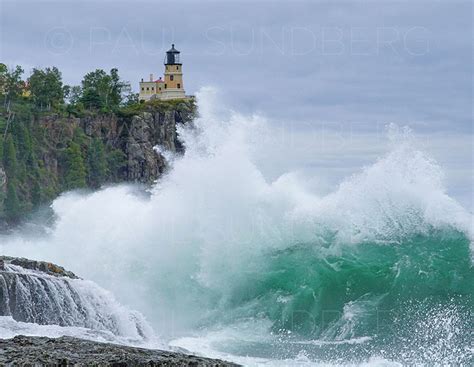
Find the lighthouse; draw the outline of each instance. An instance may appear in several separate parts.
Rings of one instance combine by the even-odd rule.
[[[180,51],[176,49],[174,44],[172,44],[170,49],[166,53],[164,61],[165,70],[164,75],[164,81],[161,77],[155,81],[152,74],[150,74],[150,80],[148,81],[141,80],[139,94],[139,99],[145,101],[152,99],[168,100],[173,99],[183,99],[188,98],[185,94],[183,83],[183,77],[182,64],[180,55]]]

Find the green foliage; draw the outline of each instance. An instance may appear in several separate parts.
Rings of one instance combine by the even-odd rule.
[[[15,179],[17,174],[18,164],[15,146],[14,147],[13,139],[11,135],[9,135],[6,140],[4,145],[3,156],[3,165],[8,178]]]
[[[91,143],[88,150],[88,163],[89,173],[88,182],[90,187],[96,188],[100,187],[106,180],[108,171],[108,167],[105,149],[104,145],[100,139],[94,138]]]
[[[121,172],[126,166],[127,157],[125,153],[121,150],[117,149],[112,149],[107,155],[107,163],[109,176],[109,180],[113,182],[120,180]]]
[[[9,222],[14,223],[19,220],[22,213],[21,211],[20,202],[17,193],[17,182],[13,179],[9,179],[7,185],[7,192],[4,204],[6,218]]]
[[[5,94],[7,75],[8,69],[6,65],[2,63],[0,63],[0,94]]]
[[[86,74],[82,82],[82,96],[80,100],[86,108],[99,110],[102,112],[106,112],[115,111],[121,104],[124,98],[124,94],[130,90],[130,85],[120,79],[117,68],[113,68],[108,75],[103,69],[98,69],[93,72]]]
[[[85,108],[82,102],[78,102],[74,104],[71,103],[66,106],[66,112],[67,112],[69,116],[82,117],[85,115]]]
[[[32,97],[37,107],[38,107],[42,110],[51,110],[52,108],[56,108],[64,103],[64,93],[69,91],[63,87],[61,72],[56,67],[48,68],[43,69],[33,69],[33,72],[29,79],[29,85]]]
[[[13,101],[17,99],[21,96],[22,91],[24,87],[24,83],[21,78],[24,71],[20,66],[16,66],[13,70],[8,70],[4,64],[1,64],[0,69],[0,83],[1,81],[0,90],[4,97],[4,106],[6,107]]]
[[[81,86],[73,86],[71,87],[67,86],[67,93],[66,97],[68,98],[70,104],[73,105],[79,103],[82,95],[82,90]]]
[[[14,134],[17,148],[18,152],[17,153],[20,160],[27,162],[28,165],[32,165],[33,163],[34,156],[32,148],[32,142],[28,125],[27,127],[27,122],[23,121],[17,121],[11,125],[12,134]]]
[[[34,208],[38,207],[42,202],[43,198],[43,194],[41,186],[39,181],[35,179],[31,194],[31,203]]]
[[[125,181],[127,174],[127,156],[123,149],[122,139],[126,138],[127,126],[134,115],[147,111],[152,113],[159,112],[174,111],[178,121],[182,113],[184,120],[196,112],[193,100],[152,101],[145,103],[140,103],[136,94],[131,93],[129,84],[120,79],[117,69],[112,69],[109,74],[100,69],[86,75],[80,86],[66,86],[62,84],[61,74],[57,68],[34,69],[29,80],[31,97],[22,96],[25,85],[21,78],[23,71],[19,66],[12,70],[0,63],[0,168],[5,171],[7,178],[6,187],[0,188],[0,220],[16,223],[35,208],[56,198],[63,191],[90,187],[97,188],[106,183]],[[87,129],[89,125],[70,117],[84,117],[86,121],[116,119],[116,124],[123,124],[118,140],[112,140],[107,137],[106,127]],[[111,116],[98,116],[104,113]]]
[[[86,187],[86,169],[82,155],[80,145],[72,141],[65,153],[66,170],[64,179],[65,183],[65,189],[70,190]]]

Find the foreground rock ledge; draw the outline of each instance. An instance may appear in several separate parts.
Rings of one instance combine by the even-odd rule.
[[[117,367],[140,366],[211,366],[215,367],[228,366],[238,366],[233,363],[184,354],[180,353],[123,346],[96,342],[69,337],[51,338],[41,337],[17,336],[12,339],[0,339],[0,366],[74,366],[112,366]]]

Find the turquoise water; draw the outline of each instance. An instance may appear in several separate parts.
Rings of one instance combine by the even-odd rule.
[[[461,232],[447,228],[443,230],[433,229],[427,233],[411,236],[396,244],[366,243],[340,245],[336,254],[326,253],[312,244],[297,244],[284,250],[264,254],[264,259],[254,259],[265,266],[257,273],[247,273],[248,279],[235,288],[220,310],[219,316],[211,315],[212,321],[222,316],[229,325],[244,319],[263,318],[271,321],[271,331],[275,337],[269,342],[256,342],[214,346],[227,353],[278,359],[292,359],[303,353],[311,360],[321,363],[360,363],[375,355],[402,363],[456,363],[469,365],[472,361],[472,318],[474,287],[474,272],[470,258],[469,239]]]

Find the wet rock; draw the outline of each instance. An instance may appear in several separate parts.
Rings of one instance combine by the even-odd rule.
[[[78,279],[78,277],[72,272],[66,270],[62,267],[52,263],[48,262],[41,261],[31,260],[24,258],[19,258],[4,256],[0,256],[0,270],[5,270],[5,264],[10,264],[14,265],[19,266],[25,269],[39,271],[53,276],[60,277],[67,277],[73,279]]]
[[[229,362],[173,352],[147,349],[95,342],[69,337],[54,338],[18,336],[12,339],[0,340],[0,365],[25,366],[23,365],[34,366],[118,366],[122,367],[135,366],[210,366],[216,367],[233,366],[238,366]]]

